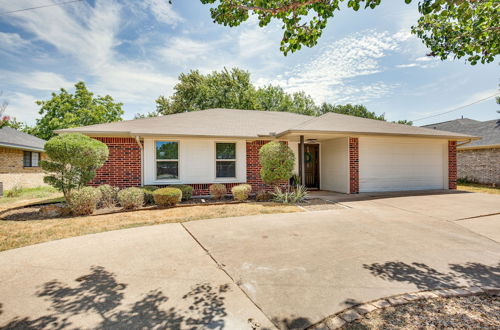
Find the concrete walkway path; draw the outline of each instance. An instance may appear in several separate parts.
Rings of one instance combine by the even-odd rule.
[[[390,295],[423,289],[464,285],[500,285],[500,196],[477,194],[443,194],[431,196],[404,196],[345,202],[344,207],[334,210],[207,220],[122,230],[55,241],[0,253],[0,327],[32,329],[85,328],[251,329],[304,328],[350,305]]]

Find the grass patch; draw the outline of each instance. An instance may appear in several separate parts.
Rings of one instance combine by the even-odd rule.
[[[493,194],[500,194],[500,188],[496,187],[492,187],[487,185],[471,183],[461,183],[457,185],[457,189],[460,190],[474,192],[479,192]]]
[[[70,237],[102,232],[120,229],[150,225],[188,221],[214,218],[279,213],[299,212],[302,210],[296,206],[271,203],[242,203],[240,204],[212,205],[208,206],[195,206],[165,209],[154,209],[105,215],[26,221],[0,221],[0,251],[11,249],[48,241]]]
[[[0,200],[0,205],[4,206],[7,204],[15,203],[17,202],[30,200],[41,199],[45,198],[50,197],[54,198],[61,194],[54,188],[50,186],[39,186],[41,187],[27,188],[23,188],[16,192],[14,197],[9,197],[9,191],[4,191],[3,197]]]

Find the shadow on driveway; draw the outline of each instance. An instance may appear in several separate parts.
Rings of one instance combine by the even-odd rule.
[[[114,274],[99,266],[93,266],[88,274],[77,278],[78,285],[73,287],[55,280],[45,283],[35,295],[49,301],[54,312],[48,315],[33,319],[26,317],[22,318],[16,317],[0,329],[62,329],[72,326],[71,317],[92,312],[99,316],[101,322],[94,328],[101,329],[149,329],[153,328],[162,329],[196,329],[200,328],[223,329],[225,324],[224,318],[227,314],[224,303],[224,294],[230,288],[227,284],[214,289],[210,284],[200,283],[182,297],[191,302],[186,310],[181,310],[175,307],[164,309],[160,306],[170,299],[159,290],[153,290],[145,294],[143,298],[124,309],[122,303],[127,284],[117,282]]]

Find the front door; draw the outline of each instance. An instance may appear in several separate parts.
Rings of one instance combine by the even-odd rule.
[[[307,188],[320,189],[319,180],[319,144],[304,144],[304,159],[305,185]]]

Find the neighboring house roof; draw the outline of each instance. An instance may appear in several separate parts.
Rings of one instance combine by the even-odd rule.
[[[500,147],[500,120],[479,121],[466,118],[443,122],[422,126],[424,127],[439,130],[445,130],[447,131],[473,135],[481,137],[481,140],[475,141],[465,145],[461,148],[477,148]]]
[[[139,119],[67,129],[57,130],[56,133],[78,132],[93,136],[195,136],[218,137],[235,137],[250,138],[275,136],[279,137],[291,132],[310,132],[364,134],[396,135],[423,136],[464,140],[476,138],[472,136],[398,124],[345,115],[330,113],[317,117],[308,116],[285,112],[226,109],[210,109],[206,110],[181,113],[171,115]]]
[[[4,127],[0,129],[0,146],[19,149],[35,151],[43,151],[44,149],[45,140],[39,138],[34,136],[17,130],[10,127]]]

